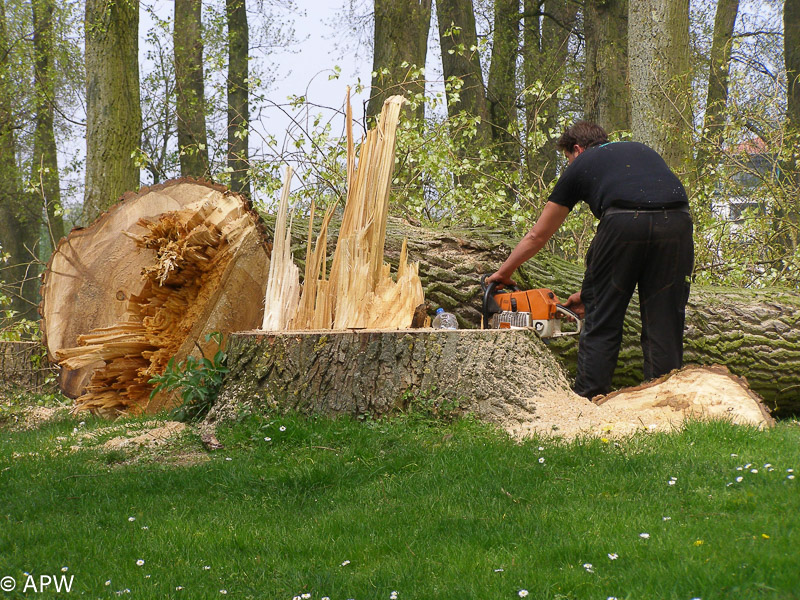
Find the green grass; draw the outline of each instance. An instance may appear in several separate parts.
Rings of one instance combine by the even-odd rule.
[[[0,431],[0,577],[10,575],[20,582],[16,591],[1,597],[37,597],[21,593],[26,573],[75,576],[71,594],[94,598],[260,598],[289,600],[302,594],[334,600],[388,599],[394,590],[400,599],[515,599],[526,589],[529,598],[628,599],[800,598],[800,481],[787,478],[789,468],[800,471],[800,428],[789,422],[765,432],[722,424],[692,424],[673,434],[643,434],[618,443],[589,439],[566,443],[545,439],[516,443],[487,426],[468,421],[437,425],[418,417],[363,422],[269,415],[248,417],[217,432],[226,449],[212,453],[205,462],[180,459],[203,452],[195,436],[187,435],[165,449],[137,454],[93,449],[70,452],[77,421],[71,418],[30,432]],[[77,433],[105,425],[90,419]]]

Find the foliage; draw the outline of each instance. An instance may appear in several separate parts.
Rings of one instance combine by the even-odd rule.
[[[549,438],[515,441],[485,424],[463,421],[439,426],[399,419],[358,423],[346,418],[303,418],[296,415],[256,415],[216,432],[225,450],[205,455],[198,440],[158,455],[112,453],[93,448],[70,449],[83,434],[103,435],[100,422],[61,421],[31,432],[9,432],[0,448],[0,499],[4,516],[0,572],[19,579],[32,562],[75,577],[73,593],[99,598],[129,589],[135,598],[172,598],[180,592],[194,598],[240,597],[245,598],[290,598],[307,594],[314,598],[418,598],[519,598],[525,589],[529,598],[549,600],[572,598],[792,598],[800,585],[800,573],[795,567],[800,495],[787,469],[800,469],[800,428],[788,421],[767,432],[723,423],[693,424],[671,434],[641,434],[618,441],[588,438],[567,442]],[[116,424],[137,428],[135,420]]]
[[[216,399],[228,369],[225,364],[227,356],[222,347],[222,333],[215,332],[205,335],[205,342],[214,341],[219,348],[210,360],[203,355],[200,359],[190,356],[176,365],[174,356],[170,359],[164,372],[150,379],[149,384],[156,384],[150,396],[151,400],[157,393],[180,390],[182,404],[173,411],[173,417],[181,421],[193,421],[201,419],[208,411]]]

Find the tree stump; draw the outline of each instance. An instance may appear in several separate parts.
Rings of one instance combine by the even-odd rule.
[[[531,330],[369,330],[286,332],[257,331],[231,334],[228,341],[228,363],[231,368],[218,401],[209,417],[211,421],[232,416],[245,404],[277,406],[310,414],[378,416],[407,408],[416,401],[432,412],[471,412],[481,419],[502,423],[530,418],[534,412],[537,398],[576,398],[558,362],[540,338]]]

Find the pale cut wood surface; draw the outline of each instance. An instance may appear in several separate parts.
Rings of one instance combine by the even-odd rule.
[[[228,332],[257,326],[261,322],[264,290],[269,259],[259,221],[244,197],[229,192],[224,188],[190,180],[179,180],[160,186],[156,192],[146,190],[127,201],[126,210],[133,214],[138,200],[149,206],[149,195],[155,193],[160,197],[179,194],[195,199],[179,209],[140,219],[125,230],[116,231],[116,236],[133,244],[129,254],[116,260],[136,263],[138,271],[125,282],[128,291],[123,312],[114,323],[80,332],[71,345],[54,349],[63,370],[69,373],[89,372],[88,380],[79,390],[78,407],[109,415],[125,412],[155,412],[174,403],[176,398],[160,395],[149,401],[153,386],[147,382],[153,376],[162,373],[173,355],[177,364],[191,354],[211,356],[217,349],[213,341],[205,342],[205,335],[213,331]],[[90,302],[72,308],[78,317],[96,308]],[[115,233],[101,219],[93,227],[107,236]],[[50,279],[50,292],[57,293],[60,279]],[[62,316],[54,312],[54,317],[46,322],[49,327]],[[105,263],[104,270],[114,271],[116,263]],[[47,296],[42,306],[46,310]]]
[[[288,182],[285,186],[276,223],[276,244],[267,295],[263,329],[267,331],[304,330],[311,328],[330,328],[339,330],[353,327],[392,328],[402,329],[410,327],[416,308],[425,301],[417,264],[408,264],[408,254],[404,245],[395,279],[392,278],[390,265],[383,262],[390,189],[394,166],[396,133],[401,108],[405,101],[400,95],[386,100],[376,128],[368,132],[361,145],[357,162],[352,135],[351,113],[348,89],[347,112],[348,155],[347,160],[348,190],[329,276],[326,272],[326,243],[333,207],[329,208],[321,225],[316,244],[312,244],[313,204],[306,247],[305,274],[301,297],[297,299],[295,282],[299,277],[290,252],[290,231],[286,229]]]
[[[45,343],[50,361],[56,361],[56,351],[76,345],[78,336],[94,329],[110,326],[119,321],[126,312],[128,300],[142,290],[141,270],[154,261],[154,251],[137,248],[134,240],[120,233],[126,231],[141,235],[146,230],[136,223],[142,218],[150,218],[221,193],[224,188],[204,181],[184,179],[142,189],[138,194],[130,192],[118,203],[87,227],[75,229],[59,243],[43,275],[40,310]],[[62,368],[59,384],[66,396],[77,397],[84,388],[96,362],[75,370]]]

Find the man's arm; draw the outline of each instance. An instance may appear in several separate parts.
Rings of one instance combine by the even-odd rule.
[[[539,218],[530,231],[523,237],[497,272],[487,278],[486,282],[497,282],[504,285],[515,285],[511,277],[517,268],[540,251],[562,224],[569,213],[569,209],[553,202],[547,202]]]

